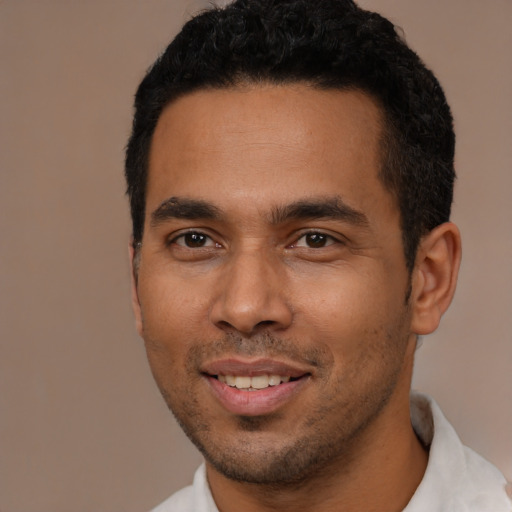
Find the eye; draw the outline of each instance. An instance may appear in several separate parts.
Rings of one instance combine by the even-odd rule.
[[[293,245],[293,247],[297,247],[318,248],[322,248],[334,244],[338,242],[335,238],[331,236],[321,232],[309,232],[302,235]]]
[[[194,231],[190,231],[182,234],[172,239],[169,243],[182,247],[194,249],[196,248],[215,247],[220,247],[220,244],[216,243],[212,238],[207,235],[203,233]]]

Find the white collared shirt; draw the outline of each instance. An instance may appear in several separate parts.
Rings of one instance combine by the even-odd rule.
[[[425,395],[415,393],[411,394],[411,418],[414,430],[425,446],[429,446],[429,458],[427,468],[421,483],[403,512],[512,512],[512,503],[505,490],[506,480],[497,468],[469,448],[464,446],[434,400]],[[151,512],[219,512],[214,502],[207,481],[204,463],[196,472],[193,484],[177,492]]]

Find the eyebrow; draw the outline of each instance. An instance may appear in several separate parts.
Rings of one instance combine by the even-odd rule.
[[[203,200],[190,199],[186,198],[171,197],[163,201],[151,214],[151,226],[155,227],[171,219],[205,219],[216,220],[221,217],[220,210],[215,206],[210,203]]]
[[[340,220],[360,227],[369,227],[369,222],[366,215],[350,206],[339,196],[319,197],[299,200],[286,205],[273,207],[269,217],[270,223],[276,225],[295,220],[318,219],[327,219]],[[221,209],[209,202],[198,199],[172,197],[163,201],[151,214],[151,226],[155,227],[171,219],[206,220],[219,220],[223,217]]]
[[[333,197],[326,197],[306,199],[297,201],[284,206],[279,206],[274,208],[271,213],[271,224],[279,224],[293,220],[320,219],[327,219],[340,220],[358,226],[365,227],[369,227],[369,222],[367,216],[362,212],[357,210],[350,206],[338,195]]]

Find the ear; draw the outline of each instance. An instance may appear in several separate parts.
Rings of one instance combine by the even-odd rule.
[[[132,241],[129,245],[129,256],[131,272],[131,292],[132,306],[135,318],[136,328],[138,333],[142,338],[142,316],[137,287],[137,271],[138,273],[136,258],[136,252]]]
[[[413,273],[411,302],[412,312],[412,331],[418,335],[424,335],[429,334],[436,330],[440,322],[441,317],[448,308],[455,292],[461,257],[461,244],[459,230],[455,224],[448,222],[436,227],[421,240],[419,246]]]

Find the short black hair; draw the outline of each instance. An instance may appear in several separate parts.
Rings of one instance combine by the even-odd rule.
[[[351,0],[237,0],[223,8],[214,7],[191,19],[152,66],[137,89],[132,133],[127,146],[125,171],[130,201],[134,243],[142,242],[149,154],[153,133],[163,109],[172,101],[183,95],[202,89],[224,89],[247,83],[285,84],[304,83],[320,89],[360,90],[371,96],[381,106],[384,122],[381,144],[382,162],[379,178],[396,199],[400,212],[406,266],[412,271],[420,238],[438,225],[449,220],[453,195],[455,138],[451,113],[441,86],[433,74],[407,45],[392,23],[378,14],[361,9]]]

